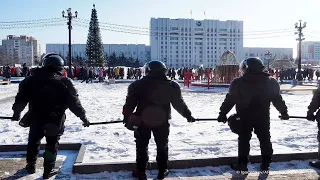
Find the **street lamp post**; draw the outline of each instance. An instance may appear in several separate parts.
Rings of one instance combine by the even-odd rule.
[[[75,11],[75,16],[72,15],[71,8],[68,8],[67,10],[67,14],[65,17],[65,11],[62,11],[62,17],[66,18],[68,19],[67,26],[68,24],[69,34],[69,46],[68,44],[69,52],[69,57],[68,55],[69,60],[68,67],[69,65],[68,77],[72,78],[72,58],[71,41],[71,33],[72,27],[71,23],[73,18],[77,18],[78,13],[79,12]]]
[[[298,21],[300,22],[295,24],[295,27],[297,30],[298,31],[294,33],[299,35],[299,37],[295,40],[299,41],[298,58],[298,67],[297,80],[300,81],[303,79],[301,71],[301,60],[302,56],[301,53],[302,55],[301,48],[301,42],[306,39],[305,38],[301,38],[304,36],[302,32],[302,28],[303,30],[306,26],[306,22],[305,21],[303,25],[302,24],[302,20],[300,20]]]

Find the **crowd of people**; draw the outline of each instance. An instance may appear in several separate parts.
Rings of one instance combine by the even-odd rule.
[[[107,79],[141,79],[143,75],[142,73],[142,69],[140,68],[126,67],[101,67],[77,66],[72,68],[72,77],[73,79],[82,80],[82,82],[93,82],[93,80],[98,79],[100,83]],[[10,80],[11,77],[24,77],[31,76],[33,71],[38,67],[29,67],[25,64],[24,63],[22,67],[13,67],[9,65],[4,66],[0,66],[0,76],[4,77],[5,80]],[[64,67],[63,76],[67,77],[69,71],[68,67]]]
[[[72,78],[74,79],[81,80],[86,83],[93,82],[93,80],[98,79],[100,83],[107,79],[141,79],[144,75],[143,68],[124,67],[103,67],[77,66],[73,67]],[[212,74],[214,73],[214,68],[202,68],[204,67],[194,68],[182,67],[177,69],[173,68],[168,68],[167,75],[171,80],[184,80],[186,73],[190,73],[194,80],[207,80],[209,75],[208,72]],[[0,66],[0,75],[6,79],[10,79],[12,77],[26,77],[32,75],[32,71],[38,67],[28,67],[25,63],[20,67],[11,67],[8,65],[4,66]],[[269,74],[276,79],[281,83],[285,80],[291,80],[296,79],[297,70],[293,68],[287,69],[269,69]],[[315,70],[310,68],[306,68],[302,70],[302,76],[303,80],[313,80],[315,76],[318,80],[320,76],[320,70]],[[64,67],[63,76],[68,76],[68,67]]]
[[[12,77],[26,77],[31,75],[31,72],[29,68],[26,64],[25,62],[22,66],[23,67],[11,67],[8,65],[1,67],[0,65],[0,76],[2,76],[7,79],[10,79]]]
[[[78,80],[82,80],[82,82],[86,81],[86,83],[91,82],[95,79],[99,79],[99,82],[103,82],[106,79],[124,79],[125,77],[125,68],[126,68],[127,75],[126,78],[129,79],[140,79],[142,76],[142,70],[139,68],[126,67],[86,67],[82,66],[84,67],[75,67],[75,69],[73,69],[73,77],[77,78]]]

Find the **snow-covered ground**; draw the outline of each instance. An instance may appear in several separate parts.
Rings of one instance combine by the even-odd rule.
[[[189,123],[174,110],[172,116],[169,140],[169,159],[199,158],[227,156],[237,156],[237,136],[231,132],[226,124],[215,122],[201,122]],[[121,124],[101,125],[84,128],[80,119],[79,119],[68,110],[65,132],[61,139],[62,142],[82,143],[87,146],[86,152],[84,158],[84,162],[100,162],[131,161],[135,161],[135,145],[133,132],[128,130]],[[91,122],[108,121],[122,119],[122,107],[125,101],[128,84],[114,84],[110,85],[94,83],[89,84],[74,82],[79,92],[82,103],[87,112],[87,116]],[[317,142],[316,138],[317,128],[316,123],[298,119],[293,119],[286,121],[281,121],[278,117],[279,113],[272,106],[271,111],[271,131],[274,153],[308,152],[317,150]],[[218,114],[220,106],[225,96],[225,90],[221,90],[216,93],[205,93],[183,92],[183,97],[196,118],[216,118]],[[6,120],[1,120],[0,127],[0,144],[23,144],[27,143],[28,128],[22,128],[17,123]],[[305,92],[294,94],[282,94],[289,108],[289,115],[305,116],[309,104],[312,97],[311,92]],[[12,116],[13,95],[17,92],[18,84],[12,84],[5,86],[0,86],[0,108],[1,112],[0,116]],[[253,136],[251,143],[251,155],[260,155],[260,148],[256,136]],[[155,143],[152,137],[149,148],[150,154],[150,160],[154,160],[156,153]],[[234,113],[234,108],[230,114]]]

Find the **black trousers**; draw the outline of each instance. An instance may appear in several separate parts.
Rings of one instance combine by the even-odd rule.
[[[320,121],[318,121],[317,124],[318,128],[318,132],[317,137],[318,142],[320,142]]]
[[[44,131],[43,126],[39,125],[32,125],[30,126],[29,135],[27,149],[27,163],[35,164],[39,153],[41,140],[44,136],[46,138],[47,144],[46,143],[45,151],[43,156],[44,160],[43,167],[44,167],[44,171],[49,171],[54,168],[56,160],[57,152],[59,147],[59,143],[60,137],[62,134],[47,136]]]
[[[149,159],[148,154],[148,147],[149,141],[151,137],[151,132],[153,133],[157,148],[157,154],[156,158],[159,171],[164,170],[168,168],[168,143],[169,129],[170,123],[166,123],[156,128],[151,129],[140,127],[135,131],[134,135],[136,139],[135,141],[136,143],[136,157],[137,169],[140,171],[145,171],[146,169],[147,163]]]
[[[253,130],[260,142],[261,155],[264,157],[271,157],[273,153],[273,150],[272,145],[270,140],[271,136],[270,135],[270,120],[268,119],[244,119],[243,125],[241,133],[239,133],[238,144],[238,157],[247,157],[249,156],[250,148],[250,141],[252,136],[252,132]]]

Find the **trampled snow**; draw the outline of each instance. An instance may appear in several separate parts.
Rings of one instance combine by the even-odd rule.
[[[211,158],[225,156],[237,156],[237,136],[231,132],[227,124],[215,122],[200,122],[190,123],[175,111],[173,110],[170,130],[169,143],[169,159]],[[133,132],[124,128],[122,123],[116,124],[91,126],[87,128],[83,128],[81,120],[74,115],[68,110],[65,132],[61,139],[61,143],[65,142],[76,143],[82,143],[87,146],[86,152],[84,158],[84,162],[102,162],[131,161],[135,161],[135,145]],[[90,84],[75,82],[76,87],[79,91],[80,98],[83,105],[87,112],[88,119],[92,122],[109,121],[122,119],[122,106],[124,105],[128,84],[113,84],[111,85],[94,83]],[[278,117],[279,114],[273,106],[271,109],[271,138],[273,145],[274,153],[284,153],[317,151],[317,139],[316,141],[317,127],[316,122],[310,122],[304,119],[291,119],[287,121],[281,121]],[[184,92],[182,94],[194,117],[199,118],[216,118],[218,114],[220,106],[224,99],[226,90],[222,90],[215,93],[206,93]],[[22,128],[17,123],[6,120],[1,120],[0,127],[0,144],[23,144],[27,143],[28,128]],[[282,95],[289,109],[289,115],[305,116],[307,109],[312,97],[312,93],[307,92],[292,94],[288,93]],[[0,116],[12,116],[12,110],[11,109],[14,99],[13,97],[17,91],[17,83],[8,85],[0,86],[0,106],[1,112]],[[260,155],[260,149],[258,141],[254,134],[251,143],[251,155]],[[154,160],[156,153],[155,143],[152,137],[149,148],[150,160]],[[235,112],[233,108],[229,115]]]

